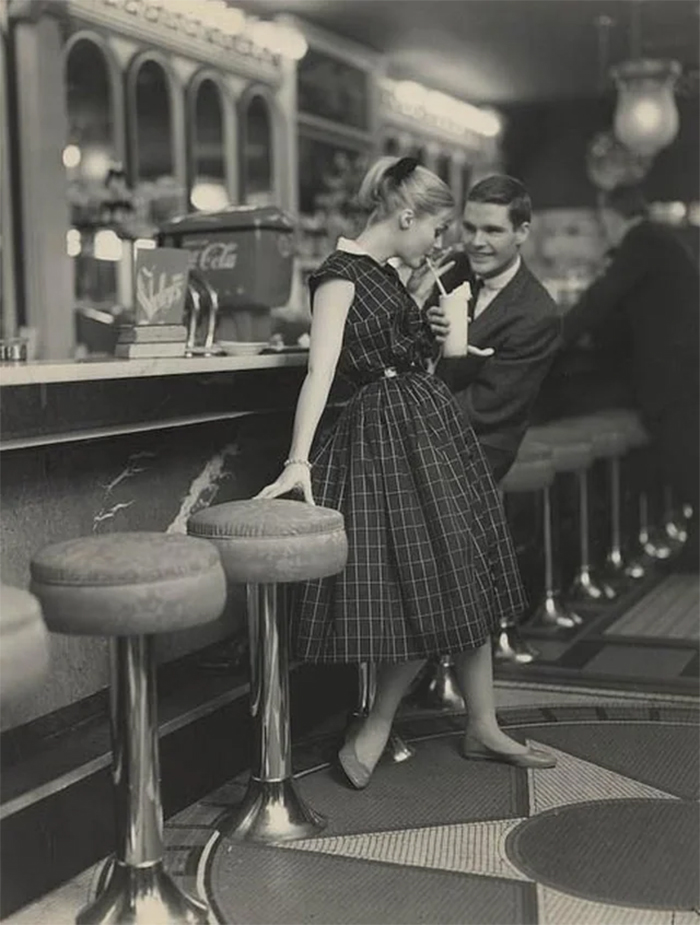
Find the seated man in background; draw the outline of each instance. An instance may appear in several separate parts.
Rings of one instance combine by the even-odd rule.
[[[560,345],[560,319],[555,303],[521,258],[520,249],[530,233],[531,201],[526,189],[517,179],[503,175],[493,175],[482,180],[469,189],[463,215],[462,230],[463,252],[448,254],[447,259],[455,264],[441,277],[448,292],[467,280],[472,288],[470,311],[469,341],[477,346],[494,348],[494,356],[441,359],[436,372],[451,388],[469,419],[497,481],[501,480],[512,465],[529,422],[529,416],[543,380]],[[433,307],[439,298],[435,287],[425,304]]]
[[[672,486],[677,501],[691,503],[694,512],[681,565],[698,570],[698,512],[700,388],[699,363],[700,276],[696,262],[670,229],[649,221],[645,199],[638,187],[622,186],[601,195],[600,219],[613,253],[607,266],[565,316],[563,326],[565,344],[576,342],[584,332],[623,326],[630,356],[632,385],[638,406],[653,441],[656,468],[664,482]]]

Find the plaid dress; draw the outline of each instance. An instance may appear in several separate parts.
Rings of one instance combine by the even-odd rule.
[[[472,429],[446,385],[424,368],[435,343],[425,319],[392,267],[379,264],[368,255],[335,251],[310,278],[311,294],[325,280],[340,278],[354,282],[355,295],[347,317],[337,374],[351,384],[355,391],[329,431],[320,435],[311,455],[314,498],[317,503],[343,512],[349,544],[348,564],[340,575],[299,584],[295,589],[291,614],[294,649],[298,658],[314,662],[396,662],[459,652],[485,644],[502,617],[518,617],[526,603],[500,498]]]

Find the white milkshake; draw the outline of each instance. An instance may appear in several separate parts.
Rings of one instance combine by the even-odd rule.
[[[468,303],[471,297],[471,288],[469,282],[465,282],[445,295],[441,295],[439,299],[440,305],[444,311],[450,326],[448,335],[442,346],[443,357],[452,357],[465,356],[468,351]]]

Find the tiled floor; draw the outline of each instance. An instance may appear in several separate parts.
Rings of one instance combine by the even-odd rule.
[[[570,630],[552,631],[523,624],[522,635],[538,651],[538,660],[524,669],[506,664],[499,666],[497,673],[501,678],[527,677],[535,681],[654,692],[698,694],[700,690],[700,661],[698,647],[700,584],[698,575],[654,573],[638,587],[630,587],[616,600],[608,604],[582,605],[577,609],[583,620],[582,625]]]
[[[167,866],[189,891],[207,896],[221,923],[325,922],[548,923],[579,925],[689,925],[700,921],[689,909],[694,872],[687,873],[676,884],[664,865],[683,826],[688,826],[690,797],[698,772],[685,738],[692,727],[691,699],[513,683],[498,685],[499,712],[519,737],[534,739],[558,751],[559,768],[533,775],[500,765],[463,762],[453,748],[463,720],[459,716],[407,710],[400,731],[416,745],[416,757],[402,765],[382,765],[366,792],[349,791],[329,765],[344,718],[338,717],[298,745],[294,766],[304,772],[299,786],[310,804],[330,818],[322,837],[278,847],[230,844],[213,835],[220,813],[241,799],[245,778],[237,780],[170,820],[166,826]],[[95,886],[96,867],[6,920],[14,925],[69,925]],[[576,861],[562,860],[561,846],[589,827]],[[647,857],[645,869],[625,876],[630,858]],[[594,819],[581,810],[599,805],[608,800],[606,814]],[[548,854],[537,849],[540,843],[560,846]],[[600,845],[593,836],[603,825],[606,834]],[[576,879],[576,870],[589,869],[588,878]],[[612,875],[601,858],[618,865]]]

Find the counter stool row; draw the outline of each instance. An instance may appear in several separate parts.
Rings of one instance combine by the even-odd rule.
[[[637,500],[640,518],[631,536],[623,537],[623,503],[622,464],[629,455],[648,446],[649,437],[636,413],[626,409],[609,409],[594,414],[557,421],[528,429],[515,463],[501,484],[502,492],[540,491],[542,495],[544,566],[544,598],[527,622],[530,627],[550,629],[570,629],[581,623],[581,616],[571,607],[584,602],[605,602],[614,600],[629,581],[645,577],[650,559],[667,557],[668,553],[653,544],[650,536],[645,491],[641,491]],[[579,529],[579,548],[578,563],[572,584],[562,600],[557,559],[559,526],[558,497],[561,487],[554,477],[564,473],[573,473],[577,483],[577,514]],[[595,570],[591,560],[591,519],[589,489],[589,475],[592,465],[599,460],[606,464],[608,489],[607,494],[609,517],[607,528],[605,564],[601,570]],[[496,656],[504,660],[526,662],[532,660],[532,654],[512,626],[503,628],[496,645]],[[681,529],[676,524],[676,535],[669,534],[679,545],[683,540]]]
[[[36,553],[31,562],[31,593],[3,586],[1,636],[3,703],[26,693],[48,667],[47,629],[60,633],[109,637],[110,641],[110,719],[116,839],[114,856],[110,860],[97,898],[78,914],[78,923],[206,923],[208,906],[182,891],[164,869],[154,645],[155,635],[211,622],[224,612],[227,581],[247,584],[248,622],[251,662],[251,704],[256,740],[251,777],[242,806],[231,814],[227,828],[229,836],[267,842],[307,836],[321,829],[326,822],[301,800],[292,778],[285,587],[289,582],[326,577],[342,570],[348,554],[342,514],[296,501],[255,501],[223,503],[195,514],[188,524],[190,536],[153,533],[122,533],[86,537],[50,545]]]
[[[674,545],[680,546],[686,537],[682,520],[675,516],[670,492],[666,488],[664,542],[654,541],[650,527],[646,492],[643,487],[636,498],[637,522],[627,536],[623,535],[623,501],[622,466],[627,457],[648,447],[650,439],[636,412],[624,409],[609,409],[585,416],[563,419],[528,429],[515,462],[500,484],[503,495],[537,492],[541,494],[544,562],[544,590],[542,600],[527,621],[528,627],[553,631],[571,630],[583,622],[577,607],[583,603],[605,603],[614,600],[627,583],[644,577],[652,560],[668,558]],[[565,593],[560,586],[560,494],[563,488],[558,475],[573,474],[577,483],[578,562],[572,584]],[[603,460],[607,470],[609,520],[606,530],[607,547],[604,569],[594,570],[591,552],[591,519],[589,481],[592,465]],[[432,665],[419,690],[418,699],[425,706],[452,710],[465,708],[447,656]],[[532,663],[538,653],[522,638],[516,623],[502,622],[494,642],[494,655],[498,660],[522,664]]]

